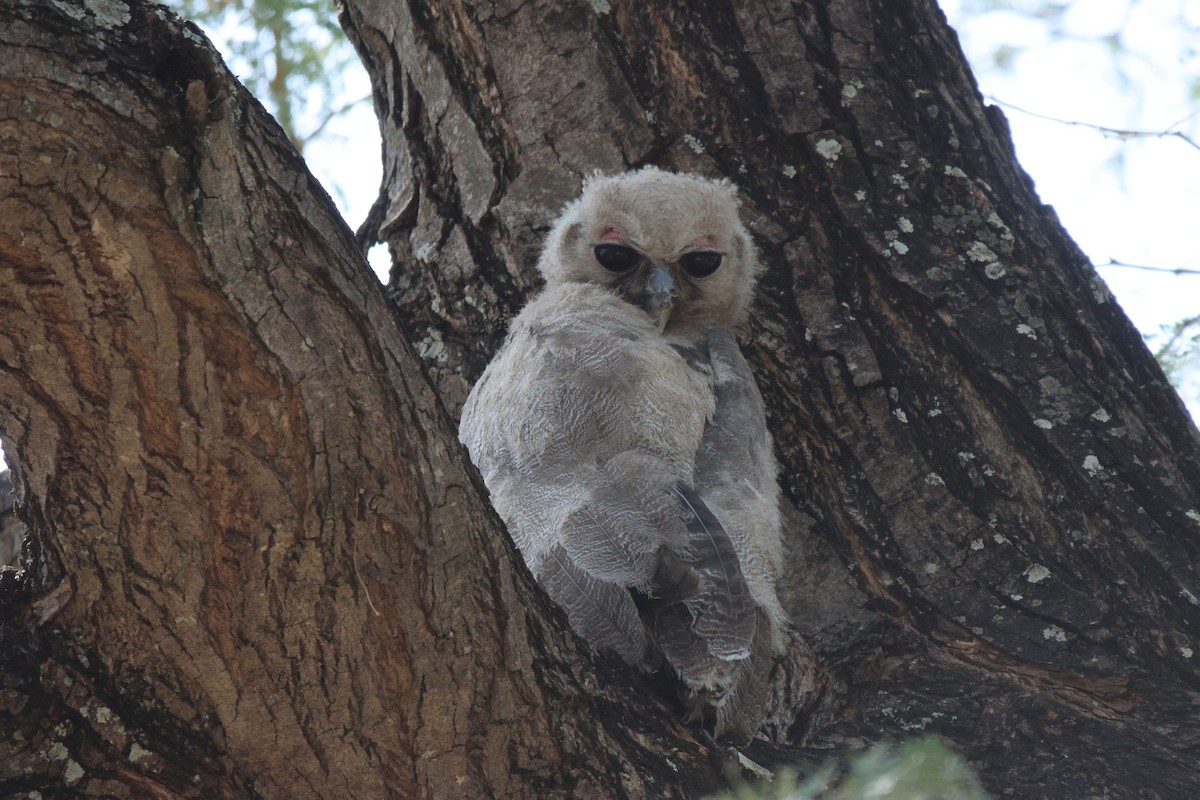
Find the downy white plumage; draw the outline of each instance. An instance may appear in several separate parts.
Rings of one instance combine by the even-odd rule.
[[[472,391],[463,410],[459,432],[531,572],[567,614],[573,628],[594,647],[611,649],[631,664],[652,668],[665,659],[686,686],[694,715],[708,721],[715,731],[750,738],[760,726],[773,657],[783,649],[785,619],[774,589],[782,558],[776,468],[761,395],[732,334],[747,318],[758,268],[750,237],[739,219],[736,189],[730,183],[647,168],[632,173],[589,179],[580,198],[565,208],[547,239],[539,264],[547,286],[513,321],[507,340]]]

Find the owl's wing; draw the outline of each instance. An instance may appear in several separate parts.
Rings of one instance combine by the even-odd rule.
[[[712,717],[714,732],[750,739],[757,730],[766,699],[769,674],[773,663],[771,621],[753,598],[732,539],[703,501],[689,488],[678,484],[673,490],[686,514],[690,554],[688,566],[700,578],[700,591],[682,602],[651,604],[651,619],[655,642],[693,694],[689,700],[694,718]]]
[[[764,481],[774,484],[775,480],[770,438],[765,426],[764,407],[760,391],[734,337],[724,329],[714,326],[707,331],[707,346],[710,365],[713,371],[716,408],[713,420],[706,428],[696,460],[696,483],[701,486],[734,481],[747,481],[758,489]]]
[[[712,398],[699,402],[680,380],[670,379],[661,397],[648,390],[672,368],[688,376],[672,352],[660,343],[646,343],[645,338],[658,335],[641,311],[608,294],[595,298],[596,290],[569,287],[548,292],[521,312],[505,345],[473,389],[463,411],[460,432],[492,495],[492,500],[534,574],[569,616],[575,630],[595,646],[609,646],[634,664],[642,662],[645,633],[629,589],[679,600],[695,595],[701,582],[692,570],[673,556],[688,543],[683,513],[670,487],[690,465]],[[685,453],[648,446],[647,428],[669,438],[688,426],[694,431]],[[647,415],[661,421],[646,426]]]
[[[695,461],[695,489],[722,522],[738,551],[748,583],[758,605],[766,610],[774,628],[773,648],[782,652],[784,614],[774,590],[775,578],[783,563],[778,475],[771,437],[766,426],[763,400],[753,376],[734,338],[728,331],[714,326],[707,333],[707,348],[713,373],[716,410],[704,433]]]
[[[564,548],[560,545],[552,548],[542,563],[539,579],[550,598],[566,612],[572,628],[586,639],[592,647],[612,649],[629,664],[648,665],[653,659],[646,632],[633,599],[628,590],[615,584],[598,580],[574,563]]]
[[[563,522],[560,532],[560,541],[577,564],[595,577],[637,590],[652,596],[685,594],[694,590],[697,580],[677,565],[671,554],[685,550],[690,537],[684,524],[682,512],[670,489],[674,480],[670,466],[655,456],[639,451],[630,450],[618,453],[583,472],[581,482],[583,491],[579,501]]]
[[[778,493],[771,439],[766,429],[761,394],[734,338],[725,330],[713,326],[702,344],[680,353],[691,365],[712,369],[716,406],[695,457],[694,492],[683,492],[680,500],[694,512],[687,526],[700,559],[692,566],[703,575],[705,590],[685,603],[656,610],[653,629],[661,649],[696,693],[692,699],[696,716],[712,715],[715,732],[751,738],[761,722],[783,618],[774,589],[774,573],[779,557]]]
[[[689,633],[703,641],[708,654],[724,661],[740,660],[748,656],[756,628],[755,607],[733,544],[725,530],[706,505],[689,487],[677,483],[672,492],[686,513],[685,520],[689,536],[688,549],[692,556],[688,564],[699,578],[700,590],[685,602],[693,618],[689,625]]]

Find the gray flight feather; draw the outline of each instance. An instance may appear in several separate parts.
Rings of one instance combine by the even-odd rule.
[[[566,208],[548,237],[538,265],[547,285],[516,317],[504,344],[471,392],[461,414],[460,435],[484,479],[494,504],[535,577],[567,615],[573,629],[594,647],[614,650],[632,665],[645,666],[661,652],[715,732],[749,736],[759,727],[774,655],[782,651],[785,619],[774,588],[782,557],[776,467],[758,388],[732,333],[746,318],[758,268],[749,236],[738,218],[736,192],[729,183],[649,169],[589,181],[581,198]],[[652,277],[659,295],[654,318],[642,307]]]
[[[725,689],[725,695],[715,706],[716,719],[715,727],[729,735],[748,741],[753,738],[761,723],[769,691],[769,678],[773,668],[771,623],[765,611],[759,608],[756,612],[757,623],[750,657],[739,662]]]
[[[596,579],[573,563],[562,546],[552,549],[545,559],[539,580],[549,595],[566,613],[573,629],[587,632],[587,638],[592,647],[612,649],[628,663],[638,665],[649,664],[648,641],[646,631],[630,593],[622,587]]]
[[[755,603],[751,596],[734,547],[725,530],[700,498],[688,487],[677,484],[672,489],[687,513],[686,526],[689,534],[688,549],[695,557],[690,565],[700,579],[700,592],[685,603],[692,617],[689,630],[705,642],[707,653],[723,661],[739,660],[748,657],[756,626]]]

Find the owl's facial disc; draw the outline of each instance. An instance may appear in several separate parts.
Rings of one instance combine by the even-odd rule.
[[[624,237],[616,231],[609,231],[592,248],[597,262],[608,272],[622,277],[620,283],[624,285],[623,293],[634,303],[645,310],[654,321],[660,332],[664,330],[677,299],[678,293],[675,280],[666,266],[653,260],[625,242]]]

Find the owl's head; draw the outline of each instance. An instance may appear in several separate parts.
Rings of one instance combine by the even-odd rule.
[[[592,177],[585,183],[581,197],[566,207],[549,235],[538,265],[549,286],[567,283],[592,283],[608,287],[630,302],[646,310],[663,331],[685,335],[701,330],[708,322],[735,328],[747,318],[758,268],[750,237],[739,219],[736,189],[730,182],[648,168],[619,175]]]

